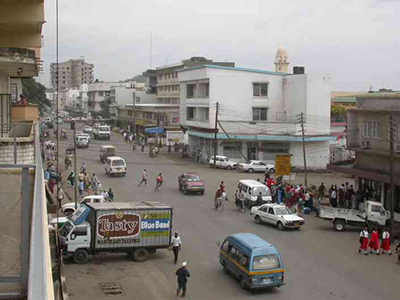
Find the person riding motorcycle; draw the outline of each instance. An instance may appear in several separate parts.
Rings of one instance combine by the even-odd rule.
[[[221,194],[224,193],[225,193],[226,197],[225,195],[227,202],[228,200],[227,195],[225,189],[224,181],[221,181],[220,185],[219,186],[219,190],[221,190]]]

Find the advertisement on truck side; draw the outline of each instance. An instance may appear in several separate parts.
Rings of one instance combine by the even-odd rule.
[[[154,209],[144,209],[146,210],[123,211],[98,211],[96,230],[96,248],[123,247],[127,247],[131,244],[136,247],[169,245],[171,232],[171,225],[172,211],[169,209],[164,210]]]

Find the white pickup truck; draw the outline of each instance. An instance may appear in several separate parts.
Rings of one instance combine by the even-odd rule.
[[[92,196],[87,196],[83,198],[80,202],[76,203],[78,208],[84,204],[93,203],[102,203],[106,202],[106,201],[102,195],[90,195]],[[66,215],[70,215],[74,213],[76,209],[75,208],[75,203],[73,202],[69,202],[71,203],[67,203],[62,206],[61,211]]]
[[[341,208],[325,207],[321,207],[318,211],[318,217],[327,220],[331,221],[334,227],[338,231],[343,231],[346,226],[356,226],[361,227],[366,225],[369,226],[373,226],[382,227],[387,225],[390,217],[389,212],[387,212],[381,203],[373,201],[365,201],[364,209],[360,210],[346,209]]]

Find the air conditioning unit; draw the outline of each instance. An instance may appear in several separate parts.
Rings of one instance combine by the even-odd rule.
[[[400,144],[396,144],[394,150],[396,153],[400,153]]]
[[[370,142],[365,140],[361,141],[361,148],[365,149],[369,149],[370,147]]]

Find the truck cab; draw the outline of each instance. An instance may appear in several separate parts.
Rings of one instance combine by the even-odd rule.
[[[90,224],[84,220],[81,224],[75,225],[72,220],[68,220],[60,230],[59,234],[60,236],[60,242],[63,250],[67,257],[72,256],[75,263],[79,263],[80,264],[88,262],[89,255],[90,243],[91,241]]]

